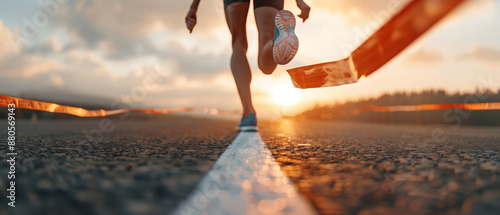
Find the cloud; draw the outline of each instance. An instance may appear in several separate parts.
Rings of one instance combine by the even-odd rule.
[[[2,68],[2,75],[5,75],[7,77],[14,77],[33,78],[38,75],[47,73],[51,71],[60,67],[60,64],[54,61],[48,60],[48,59],[33,55],[13,55],[0,59],[0,68]]]
[[[414,52],[409,54],[407,58],[408,61],[412,63],[419,64],[436,64],[443,61],[443,57],[441,53],[439,51],[429,48],[422,48]]]
[[[54,86],[58,86],[59,87],[63,85],[64,85],[64,81],[60,76],[56,75],[52,75],[51,77],[51,81]]]
[[[454,18],[467,17],[466,15],[480,16],[484,16],[492,13],[488,13],[494,11],[495,3],[493,0],[474,0],[472,1],[465,1],[461,6],[457,8],[453,14]]]
[[[231,54],[229,50],[219,54],[209,53],[201,53],[194,51],[187,50],[186,48],[182,47],[179,43],[171,42],[166,45],[165,50],[156,52],[157,54],[163,62],[169,63],[175,65],[166,65],[174,68],[176,73],[184,74],[189,77],[198,77],[196,78],[204,77],[206,78],[222,72],[229,71],[229,61]]]
[[[308,0],[307,3],[312,7],[311,13],[314,13],[314,10],[324,10],[336,14],[340,14],[345,17],[348,22],[352,24],[356,24],[363,23],[374,20],[378,22],[385,21],[387,20],[409,2],[409,0],[375,0],[377,1],[369,0],[351,0],[347,1],[341,0],[328,1],[322,0]]]
[[[24,53],[34,54],[38,54],[48,56],[46,55],[56,54],[63,49],[59,41],[58,37],[52,37],[42,42],[34,44],[28,47],[24,47],[23,50]]]
[[[169,77],[171,79],[171,83],[160,86],[157,91],[150,94],[144,104],[151,106],[174,107],[181,107],[185,106],[198,107],[208,107],[221,108],[227,110],[231,110],[235,108],[239,108],[241,104],[237,94],[236,85],[231,74],[229,73],[223,74],[213,75],[213,78],[207,79],[189,79],[181,75],[173,75]]]
[[[92,95],[97,95],[111,97],[118,97],[124,94],[130,94],[135,87],[147,84],[152,84],[151,78],[146,80],[146,76],[150,77],[148,70],[141,68],[131,69],[131,72],[123,76],[118,76],[100,60],[96,58],[90,53],[86,53],[73,51],[65,54],[58,67],[47,69],[40,73],[40,63],[29,64],[29,66],[19,68],[11,71],[16,75],[4,72],[0,73],[0,86],[6,89],[15,90],[20,92],[28,90],[40,91],[44,91],[55,88]],[[172,85],[174,78],[166,75],[160,82],[153,82],[160,87]],[[27,57],[22,55],[17,58]],[[1,64],[0,67],[5,68]],[[150,91],[152,93],[157,91]]]
[[[224,51],[211,52],[197,46],[211,40],[207,37],[215,37],[217,34],[196,36],[193,41],[197,41],[191,49],[178,42],[170,42],[163,46],[154,47],[140,40],[145,35],[120,37],[121,31],[107,31],[83,21],[82,17],[75,15],[76,21],[81,20],[80,26],[85,26],[79,30],[93,32],[93,28],[98,36],[94,41],[92,33],[86,32],[88,35],[81,36],[73,30],[74,38],[69,38],[69,45],[63,48],[59,37],[53,36],[45,39],[41,38],[35,43],[15,53],[7,40],[0,40],[0,69],[0,84],[2,88],[20,92],[32,90],[44,92],[51,89],[65,90],[93,95],[116,97],[123,95],[128,95],[137,87],[143,85],[147,71],[138,64],[123,75],[118,75],[109,65],[109,61],[120,62],[121,60],[100,57],[99,52],[106,46],[114,52],[130,52],[127,57],[132,61],[136,60],[135,56],[141,53],[132,53],[127,47],[143,43],[148,45],[144,52],[157,58],[159,62],[170,63],[175,62],[177,69],[173,71],[149,94],[153,98],[160,98],[166,101],[175,100],[180,104],[187,99],[178,96],[182,94],[184,97],[193,96],[188,101],[201,103],[220,97],[206,95],[226,95],[230,90],[217,84],[217,74],[229,70],[230,49],[220,49]],[[11,30],[0,25],[1,36],[11,35]],[[107,44],[109,34],[117,37],[113,43]],[[121,43],[130,43],[124,47],[113,47]],[[178,41],[179,36],[175,35],[173,41]],[[72,26],[60,26],[69,30]],[[215,100],[211,103],[221,103],[221,100]],[[102,29],[105,34],[99,34]]]
[[[88,53],[79,52],[75,51],[71,51],[59,56],[57,61],[31,54],[22,52],[0,60],[0,66],[3,70],[0,74],[0,85],[5,86],[9,86],[14,89],[22,90],[39,88],[41,89],[64,85],[69,89],[77,91],[94,91],[94,93],[105,92],[113,92],[112,87],[118,87],[114,83],[116,79],[116,75],[107,68],[105,64]]]
[[[29,78],[33,78],[41,74],[47,73],[60,67],[59,63],[55,61],[42,57],[37,54],[33,54],[29,52],[20,51],[16,51],[15,47],[12,40],[12,33],[9,28],[4,27],[2,21],[0,21],[0,65],[1,71],[0,75],[5,78],[16,77]],[[39,47],[42,49],[49,49],[49,44],[44,44]]]
[[[98,29],[125,33],[147,32],[153,29],[161,28],[166,29],[173,29],[177,31],[186,31],[184,22],[184,18],[188,11],[191,1],[174,1],[152,0],[144,0],[140,1],[132,0],[109,0],[105,1],[95,0],[88,0],[86,1],[78,1],[72,9],[73,16],[78,14],[82,18],[90,23]],[[214,4],[208,4],[208,0],[206,5],[204,2],[200,6],[198,15],[202,25],[196,26],[200,31],[209,30],[218,25],[223,25],[226,23],[216,23],[220,19],[213,14],[213,10]]]
[[[72,89],[76,91],[85,91],[90,90],[96,93],[104,91],[113,92],[112,87],[119,89],[124,89],[116,84],[117,76],[111,69],[106,66],[106,62],[101,60],[94,56],[93,52],[82,50],[68,50],[62,51],[57,38],[53,37],[41,43],[23,49],[16,53],[8,40],[0,40],[0,85],[2,88],[9,89],[23,90],[33,88],[45,88],[65,85],[68,89]],[[10,30],[0,25],[0,35],[13,35]]]
[[[109,59],[102,59],[91,50],[79,49],[60,49],[60,42],[54,38],[50,38],[44,42],[28,47],[17,53],[9,53],[0,59],[0,85],[2,89],[18,93],[23,92],[39,92],[41,99],[54,99],[54,92],[66,91],[115,99],[120,99],[132,95],[137,90],[146,89],[147,96],[143,107],[180,106],[215,106],[228,103],[222,102],[230,97],[235,101],[230,104],[234,107],[238,107],[237,95],[234,89],[234,81],[226,87],[227,77],[221,84],[220,77],[230,76],[230,72],[223,75],[219,73],[229,69],[229,55],[227,51],[217,54],[202,52],[196,49],[190,50],[178,43],[169,43],[166,48],[160,51],[156,50],[156,56],[161,60],[178,63],[179,71],[171,71],[166,74],[162,71],[162,80],[154,83],[154,87],[148,89],[145,85],[151,86],[151,81],[147,77],[151,72],[150,68],[146,69],[138,64],[124,75],[119,75],[108,66]],[[12,48],[7,45],[1,51]],[[6,28],[5,33],[11,33]]]
[[[321,10],[330,12],[334,14],[339,14],[347,20],[349,24],[361,24],[373,21],[383,24],[385,22],[398,12],[412,0],[327,0],[308,0],[306,1],[311,7],[313,17],[315,10]],[[473,0],[471,1],[466,1],[460,8],[459,6],[448,20],[460,20],[467,14],[473,14],[476,16],[484,16],[486,11],[494,9],[494,0]],[[287,6],[291,7],[294,6],[290,1]]]
[[[101,49],[103,45],[107,48],[103,50],[108,58],[113,59],[128,59],[154,52],[156,48],[148,39],[148,34],[156,30],[168,31],[180,34],[189,34],[185,28],[184,18],[189,8],[190,1],[182,1],[144,0],[143,1],[125,0],[121,1],[117,0],[97,1],[91,0],[84,1],[80,0],[62,9],[59,17],[53,21],[55,26],[64,28],[70,38],[70,43],[67,48]],[[208,33],[218,26],[224,26],[225,22],[222,16],[213,15],[218,5],[208,1],[205,3],[201,4],[198,14],[199,19],[196,29],[196,33],[200,34]]]
[[[464,53],[459,56],[460,59],[467,59],[476,61],[481,63],[492,64],[496,64],[496,65],[500,64],[500,50],[495,48],[479,46],[474,46]]]
[[[15,47],[13,42],[12,33],[9,28],[5,27],[1,19],[0,22],[0,59],[1,59],[9,55],[11,55],[15,53]]]

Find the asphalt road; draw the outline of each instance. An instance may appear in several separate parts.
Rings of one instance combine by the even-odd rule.
[[[376,125],[351,123],[291,121],[260,121],[260,134],[284,172],[295,182],[304,196],[311,201],[321,214],[384,214],[389,213],[412,214],[498,214],[500,208],[500,128],[488,127],[460,127],[456,130],[449,126]],[[165,214],[186,198],[196,184],[208,171],[223,151],[236,137],[234,130],[235,120],[185,118],[173,116],[162,120],[128,119],[122,121],[114,117],[108,121],[101,119],[83,119],[33,122],[17,121],[16,194],[16,208],[8,208],[6,199],[1,199],[0,214]],[[6,197],[8,167],[6,151],[8,146],[3,142],[1,148],[0,183],[2,192]],[[6,130],[0,132],[0,139],[7,137]]]
[[[500,127],[475,127],[438,125],[431,126],[392,125],[320,122],[304,122],[282,121],[268,123],[260,133],[284,172],[298,185],[299,189],[314,205],[323,214],[500,214]]]
[[[221,120],[208,120],[173,117],[166,120],[127,120],[110,119],[110,124],[103,123],[100,119],[81,119],[66,121],[41,121],[37,122],[17,121],[18,139],[16,165],[16,208],[9,208],[5,198],[1,198],[0,214],[55,214],[59,215],[80,214],[84,215],[101,214],[115,214],[119,215],[134,214],[165,214],[186,198],[193,188],[212,166],[219,156],[238,134],[233,131],[235,123]],[[0,184],[3,196],[7,196],[6,192],[8,181],[6,176],[8,171],[6,150],[7,144],[1,144]],[[90,139],[82,132],[84,129],[93,135]],[[1,135],[1,139],[6,138],[6,128]]]

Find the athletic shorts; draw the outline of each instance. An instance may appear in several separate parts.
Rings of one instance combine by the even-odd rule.
[[[283,10],[284,4],[284,0],[253,0],[254,4],[254,9],[261,7],[268,6],[276,8],[278,10]],[[250,2],[250,0],[224,0],[224,8],[225,8],[232,3],[239,2]]]

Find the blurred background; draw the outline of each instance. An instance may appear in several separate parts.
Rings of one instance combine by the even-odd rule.
[[[105,1],[81,0],[19,0],[0,3],[0,94],[95,109],[135,108],[202,107],[215,114],[221,110],[237,112],[242,108],[229,67],[230,48],[230,35],[224,18],[222,0],[202,0],[198,14],[198,24],[191,35],[185,27],[184,18],[192,1],[156,0],[132,1],[109,0]],[[451,112],[391,113],[381,114],[367,113],[352,117],[341,113],[368,104],[386,105],[438,103],[463,103],[499,101],[500,77],[500,0],[471,0],[463,5],[377,72],[356,84],[338,87],[302,90],[294,89],[285,69],[341,59],[345,57],[409,1],[405,0],[334,0],[330,1],[306,0],[312,9],[310,19],[299,23],[296,30],[301,44],[297,57],[288,65],[279,67],[272,76],[261,74],[257,65],[257,32],[252,10],[247,23],[249,46],[248,56],[253,73],[253,98],[259,117],[271,118],[296,115],[301,118],[320,119],[348,119],[383,122],[455,123],[459,116],[467,124],[500,125],[499,111],[487,111],[470,116],[469,112]],[[292,0],[286,0],[285,8],[299,15],[300,11]],[[25,111],[20,115],[30,118],[33,112]],[[40,114],[49,119],[53,114]]]

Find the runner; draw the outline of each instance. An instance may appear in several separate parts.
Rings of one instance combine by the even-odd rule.
[[[289,63],[298,51],[298,40],[294,32],[295,24],[295,16],[289,11],[283,10],[284,0],[254,0],[254,8],[255,18],[259,35],[259,41],[258,64],[261,71],[265,74],[272,74],[276,68],[278,64],[283,65]],[[233,51],[230,64],[231,70],[236,83],[243,108],[243,116],[241,122],[236,128],[241,131],[253,131],[257,130],[257,122],[256,113],[252,103],[250,87],[251,79],[251,70],[246,55],[248,45],[246,31],[246,22],[250,4],[250,0],[224,0],[225,14],[227,23],[232,36],[232,49]],[[187,28],[191,33],[195,26],[197,19],[196,14],[200,0],[194,0],[185,20]],[[300,18],[305,22],[309,17],[310,7],[302,0],[296,0],[297,5],[301,10]]]

